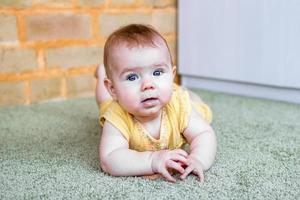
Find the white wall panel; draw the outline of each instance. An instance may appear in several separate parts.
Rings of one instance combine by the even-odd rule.
[[[188,77],[210,78],[216,80],[223,80],[275,87],[290,88],[300,89],[300,1],[296,0],[209,0],[179,0],[179,73],[186,79]]]

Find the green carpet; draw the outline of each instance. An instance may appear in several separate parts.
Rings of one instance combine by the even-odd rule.
[[[205,101],[209,103],[214,113],[213,125],[218,138],[218,151],[216,163],[210,171],[206,173],[205,184],[199,184],[194,176],[190,176],[185,180],[172,184],[161,179],[153,181],[138,177],[112,177],[102,172],[99,167],[97,147],[99,140],[99,127],[97,121],[97,108],[94,99],[76,99],[63,102],[53,102],[28,106],[18,106],[0,109],[0,199],[162,199],[300,199],[300,192],[300,105],[215,93],[201,90],[201,95]]]

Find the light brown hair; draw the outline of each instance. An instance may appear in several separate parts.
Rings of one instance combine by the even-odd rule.
[[[104,48],[104,64],[106,71],[108,77],[110,77],[111,71],[112,70],[109,62],[109,58],[111,53],[111,50],[119,45],[124,44],[129,48],[131,48],[141,46],[146,46],[157,47],[157,40],[162,40],[165,44],[168,49],[172,66],[173,64],[171,55],[168,44],[161,34],[152,27],[150,25],[136,24],[132,24],[122,27],[111,34],[106,41]]]

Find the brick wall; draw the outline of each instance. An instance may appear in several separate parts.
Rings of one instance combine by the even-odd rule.
[[[175,61],[176,63],[176,0],[0,0],[0,106],[4,106],[20,104],[28,104],[56,99],[66,99],[81,96],[94,96],[95,81],[93,74],[98,64],[102,62],[104,42],[108,35],[119,26],[130,23],[144,23],[151,24],[163,34],[169,43]]]

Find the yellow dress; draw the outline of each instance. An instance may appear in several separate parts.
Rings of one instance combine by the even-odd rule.
[[[202,114],[205,120],[209,123],[211,123],[212,115],[210,108],[206,104],[198,102],[191,102],[187,91],[176,85],[174,85],[174,89],[172,97],[170,101],[162,110],[160,133],[159,139],[153,138],[148,132],[131,114],[127,112],[115,101],[111,100],[103,103],[100,107],[100,113],[99,122],[102,127],[106,119],[108,121],[118,129],[129,142],[129,148],[138,151],[151,151],[165,149],[174,149],[181,148],[186,142],[182,133],[183,133],[188,124],[189,117],[192,107]]]

